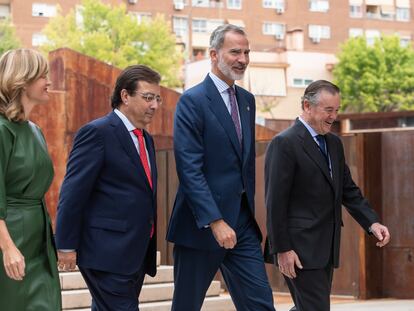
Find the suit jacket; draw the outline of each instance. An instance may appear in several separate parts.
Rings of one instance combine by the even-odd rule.
[[[148,255],[144,270],[151,275],[156,275],[156,236],[150,239],[151,228],[156,219],[156,196],[157,174],[153,138],[144,130],[144,135],[151,165],[153,189],[151,189],[138,153],[129,133],[121,119],[112,111],[107,116],[93,121],[81,128],[75,137],[74,145],[69,157],[66,174],[61,189],[57,214],[56,241],[58,249],[76,249],[78,266],[121,274],[132,274],[141,269],[145,259]]]
[[[234,124],[222,98],[212,80],[208,75],[203,82],[188,90],[181,96],[176,108],[174,127],[174,148],[177,172],[180,182],[167,233],[167,240],[180,245],[193,248],[210,250],[219,248],[210,228],[206,227],[212,222],[222,218],[234,229],[237,222],[241,204],[242,194],[246,193],[250,211],[254,216],[255,168],[255,101],[253,95],[240,87],[236,86],[236,95],[239,108],[243,139],[241,147],[238,140]]]
[[[266,252],[267,261],[272,262],[272,254],[293,250],[297,253],[302,264],[305,269],[318,269],[326,267],[331,260],[335,268],[339,266],[339,252],[342,221],[341,207],[342,203],[355,220],[367,231],[373,223],[378,221],[378,216],[371,208],[352,179],[349,169],[345,162],[343,144],[336,135],[329,133],[325,136],[331,162],[332,174],[331,178],[328,165],[318,146],[302,122],[297,119],[293,126],[273,138],[267,150],[265,161],[265,188],[267,216],[268,242]]]

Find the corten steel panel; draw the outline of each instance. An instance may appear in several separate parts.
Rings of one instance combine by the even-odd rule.
[[[167,190],[168,184],[168,172],[167,168],[168,162],[168,156],[166,151],[156,151],[157,170],[158,174],[157,183],[157,250],[161,252],[161,263],[166,265],[168,256],[167,247],[167,243],[165,239],[167,225],[168,223],[168,194]]]
[[[414,295],[414,247],[395,247],[391,246],[384,250],[384,265],[383,272],[384,270],[383,285],[384,291],[383,293],[384,297],[392,297],[406,299],[413,299]],[[414,219],[412,215],[410,219]]]
[[[178,177],[176,171],[176,165],[173,150],[169,150],[167,153],[167,169],[168,175],[167,184],[168,206],[166,217],[169,221],[171,215],[174,203],[179,181],[178,182]],[[166,254],[168,254],[167,259],[167,264],[173,264],[173,255],[172,257],[173,244],[169,243],[168,242],[168,246]]]
[[[358,248],[359,234],[358,236],[359,226],[347,212],[343,207],[342,214],[342,218],[344,225],[341,234],[340,257],[340,267],[334,271],[332,290],[333,295],[334,294],[358,296],[359,286],[358,278],[359,264]],[[354,177],[359,177],[356,171],[356,167],[358,159],[353,155],[357,154],[357,146],[355,136],[341,137],[344,147],[345,157],[348,165],[349,165]]]
[[[360,183],[362,189],[372,206],[382,220],[383,203],[382,170],[381,133],[365,133],[363,134],[358,134],[357,137],[363,148],[363,159],[360,168],[364,174]],[[382,297],[383,290],[382,286],[383,282],[382,266],[383,262],[383,250],[375,246],[376,240],[373,236],[370,236],[361,231],[360,240],[360,263],[361,267],[360,272],[360,297],[365,299]]]
[[[414,130],[397,132],[388,132],[382,133],[382,150],[383,162],[382,169],[383,173],[382,177],[383,189],[383,219],[385,224],[389,227],[392,238],[389,246],[384,249],[383,273],[384,277],[383,287],[385,296],[404,298],[414,298],[414,211],[413,207],[414,195]]]
[[[46,195],[47,207],[53,223],[55,218],[58,195],[60,184],[58,181],[62,180],[66,170],[66,147],[64,143],[65,129],[64,119],[65,115],[64,96],[64,92],[50,92],[50,101],[46,104],[35,106],[30,115],[30,119],[38,125],[39,125],[43,132],[48,146],[48,150],[53,162],[55,175],[52,185]]]

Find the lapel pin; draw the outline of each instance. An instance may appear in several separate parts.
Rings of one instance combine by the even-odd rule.
[[[250,111],[250,107],[248,105],[247,107],[247,111]]]

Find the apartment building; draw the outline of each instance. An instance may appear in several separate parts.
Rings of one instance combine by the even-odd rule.
[[[332,79],[331,71],[336,60],[334,56],[338,51],[340,43],[344,42],[347,38],[364,35],[370,43],[383,34],[398,34],[402,45],[413,44],[414,18],[413,14],[414,0],[157,0],[105,0],[105,2],[115,4],[124,3],[129,11],[139,22],[161,13],[171,24],[172,31],[177,35],[177,43],[183,46],[188,59],[186,70],[186,88],[200,80],[200,74],[204,75],[209,66],[207,59],[210,33],[219,25],[226,23],[236,24],[244,28],[248,34],[252,51],[250,68],[242,84],[264,101],[265,108],[274,100],[275,112],[291,117],[299,112],[292,109],[290,114],[285,112],[286,105],[291,105],[291,94],[295,99],[311,81],[322,78]],[[51,16],[56,16],[58,4],[63,14],[79,6],[80,0],[0,0],[0,18],[10,17],[16,27],[17,33],[22,40],[25,46],[37,46],[48,39],[40,32]],[[194,60],[202,62],[193,64]]]

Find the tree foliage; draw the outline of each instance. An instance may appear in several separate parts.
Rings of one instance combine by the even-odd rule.
[[[63,47],[67,47],[115,66],[122,68],[135,64],[144,64],[158,71],[163,79],[161,84],[172,87],[180,86],[179,71],[183,55],[176,49],[175,38],[168,24],[162,16],[157,16],[153,19],[139,23],[136,18],[128,14],[125,5],[113,6],[103,3],[99,0],[82,0],[82,6],[77,13],[72,10],[66,17],[59,14],[50,20],[47,26],[43,29],[43,33],[47,36],[48,42],[40,48],[46,52]]]
[[[352,38],[342,45],[341,50],[338,56],[339,62],[335,67],[333,74],[337,85],[341,88],[342,110],[348,112],[381,112],[414,109],[414,51],[411,46],[405,47],[401,47],[399,38],[395,36],[378,38],[373,45],[369,45],[364,37]]]
[[[8,50],[17,48],[21,46],[21,43],[15,33],[15,29],[9,20],[0,20],[0,55],[1,55]]]

